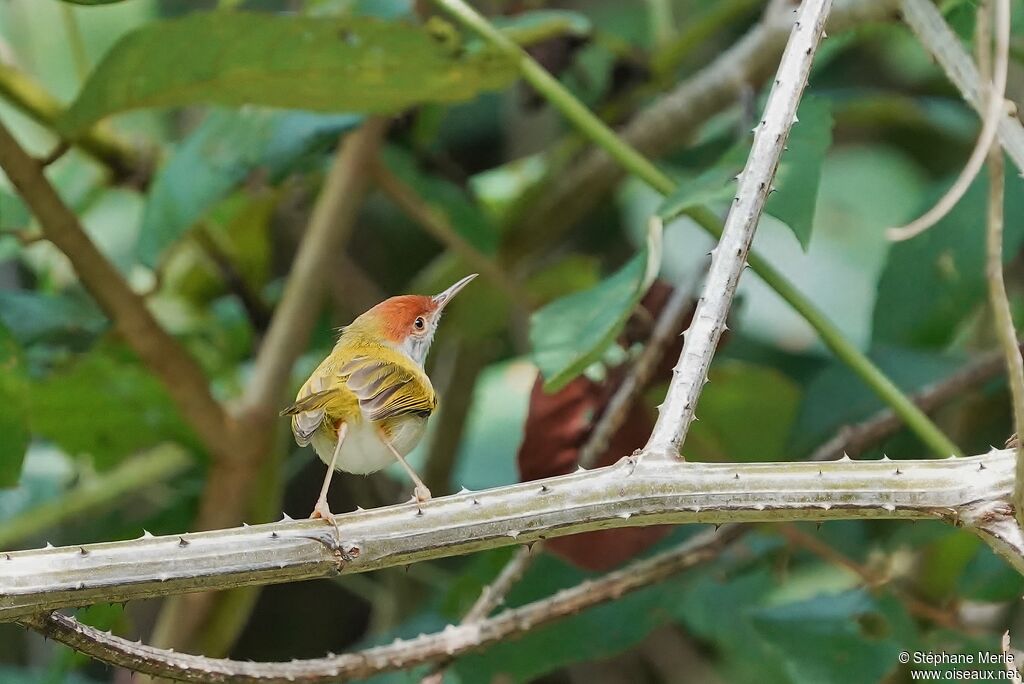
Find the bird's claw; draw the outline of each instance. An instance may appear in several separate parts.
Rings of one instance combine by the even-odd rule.
[[[318,501],[309,517],[312,519],[322,519],[335,526],[335,517],[325,500]]]
[[[428,501],[432,498],[431,493],[427,487],[422,485],[417,485],[414,490],[414,498],[416,502],[421,503]]]

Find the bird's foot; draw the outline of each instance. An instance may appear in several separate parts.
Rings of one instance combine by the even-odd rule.
[[[1010,449],[1014,449],[1018,448],[1020,444],[1020,440],[1018,435],[1015,432],[1011,437],[1007,439],[1005,444],[1005,448]]]
[[[333,525],[335,524],[335,516],[331,511],[326,500],[322,498],[316,502],[316,504],[310,516],[310,519],[323,519]]]
[[[423,485],[417,485],[414,490],[414,498],[416,502],[421,503],[428,501],[432,498],[431,493],[427,487]]]

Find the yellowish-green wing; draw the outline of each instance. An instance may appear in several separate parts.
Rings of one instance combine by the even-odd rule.
[[[429,415],[437,406],[436,396],[427,376],[417,368],[409,368],[404,365],[385,359],[357,356],[339,368],[338,373],[348,389],[357,397],[362,414],[372,422],[407,414]]]

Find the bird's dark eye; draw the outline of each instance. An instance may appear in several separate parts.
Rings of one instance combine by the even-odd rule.
[[[417,317],[414,322],[414,325],[417,330],[423,330],[425,327],[425,321],[423,317]]]

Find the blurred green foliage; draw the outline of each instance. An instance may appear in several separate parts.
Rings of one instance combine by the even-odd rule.
[[[516,481],[516,456],[538,368],[551,391],[584,372],[597,379],[638,352],[617,344],[654,276],[696,293],[713,244],[688,218],[672,219],[656,244],[648,235],[651,214],[673,217],[696,204],[727,210],[766,92],[755,89],[699,126],[690,140],[663,140],[657,163],[681,183],[679,192],[664,201],[637,181],[623,181],[571,232],[520,224],[520,216],[572,171],[581,140],[515,75],[512,65],[441,17],[420,17],[410,0],[123,0],[9,0],[0,4],[0,55],[67,106],[58,128],[72,135],[106,131],[151,164],[115,188],[103,163],[73,147],[47,173],[93,239],[209,376],[214,394],[230,406],[239,400],[338,141],[374,112],[394,116],[378,160],[478,253],[515,278],[516,297],[483,276],[448,311],[427,366],[445,405],[466,405],[465,415],[432,420],[431,430],[453,430],[454,440],[430,434],[411,460],[449,459],[451,489],[496,486]],[[908,682],[910,669],[896,661],[899,650],[994,651],[1005,627],[1018,624],[1024,580],[975,538],[940,524],[847,521],[798,528],[849,563],[792,544],[770,527],[758,528],[710,564],[454,662],[446,681],[585,681],[597,670],[609,681],[668,682],[691,670],[711,681],[789,683]],[[947,188],[973,143],[978,121],[907,31],[892,23],[860,27],[824,42],[756,239],[757,248],[907,392],[939,380],[993,346],[983,272],[984,177],[939,225],[915,240],[890,246],[883,231],[921,213]],[[191,530],[210,458],[155,378],[129,353],[59,251],[33,237],[39,229],[9,184],[0,180],[0,534],[18,516],[53,510],[169,442],[187,449],[191,464],[20,537],[12,549]],[[809,326],[752,274],[746,274],[684,453],[689,460],[756,461],[800,459],[845,426],[884,408],[853,372],[827,355]],[[756,21],[759,7],[748,0],[599,1],[588,3],[480,3],[482,9],[594,110],[619,124],[725,52]],[[507,549],[352,578],[264,588],[229,655],[257,660],[340,652],[440,628],[460,617],[511,555]],[[472,268],[465,255],[431,236],[385,192],[372,188],[326,289],[332,295],[291,378],[295,387],[332,345],[336,329],[384,296],[408,291],[435,292]],[[0,624],[0,682],[107,682],[121,676],[11,625]],[[966,391],[936,416],[945,432],[970,453],[1001,443],[1009,431],[1007,389],[997,380]],[[258,495],[296,517],[307,514],[323,465],[291,444],[282,422],[275,458],[281,477],[264,478]],[[1012,305],[1021,312],[1024,195],[1017,169],[1007,169],[1005,262]],[[393,503],[405,481],[391,470],[368,478],[340,475],[332,492],[335,511]],[[593,576],[543,554],[507,599],[516,607]],[[151,629],[153,606],[100,606],[78,613],[90,623],[136,638]],[[0,118],[35,155],[49,154],[59,138],[0,96]],[[917,458],[926,451],[915,438],[900,432],[862,457]],[[971,41],[975,2],[942,3],[961,39]],[[513,258],[507,244],[525,229],[539,237],[535,254]],[[424,668],[374,681],[416,682]],[[948,621],[919,612],[907,596],[926,602]],[[1009,92],[1022,93],[1017,49]],[[657,549],[679,542],[696,530],[676,529]],[[660,404],[667,376],[642,400]],[[883,579],[867,587],[850,563]],[[1014,0],[1016,46],[1024,5]]]

